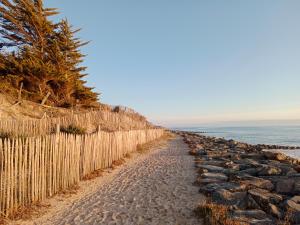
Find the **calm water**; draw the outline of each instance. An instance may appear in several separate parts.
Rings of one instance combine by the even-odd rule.
[[[205,135],[217,137],[222,137],[226,139],[231,139],[252,144],[268,144],[273,145],[296,146],[300,146],[300,126],[268,126],[264,127],[207,127],[187,128],[179,129],[181,130],[199,132],[205,132]],[[300,150],[293,150],[285,152],[285,153],[291,156],[296,157],[300,157]]]

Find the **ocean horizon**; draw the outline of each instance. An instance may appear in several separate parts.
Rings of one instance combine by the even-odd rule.
[[[234,140],[251,144],[266,144],[270,145],[291,146],[295,146],[300,148],[300,126],[227,126],[211,126],[209,127],[191,127],[173,128],[174,130],[178,130],[195,132],[204,133],[203,135],[228,139],[232,139]],[[292,157],[300,158],[300,149],[294,150],[282,150],[282,152]]]

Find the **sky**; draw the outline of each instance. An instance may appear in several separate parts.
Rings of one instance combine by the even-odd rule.
[[[88,67],[88,85],[95,87],[96,92],[101,92],[100,101],[108,104],[128,106],[145,115],[153,122],[168,126],[186,126],[233,121],[261,121],[268,120],[277,121],[300,120],[300,0],[294,0],[175,0],[97,0],[89,1],[73,0],[53,1],[45,0],[46,6],[57,7],[61,13],[60,18],[67,18],[75,28],[83,28],[78,35],[84,40],[91,41],[89,45],[83,48],[83,52],[87,54],[84,65]]]

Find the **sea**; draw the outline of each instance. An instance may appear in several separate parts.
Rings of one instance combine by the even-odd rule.
[[[292,157],[300,158],[300,126],[235,126],[231,127],[217,126],[211,126],[207,127],[195,127],[175,128],[179,130],[198,132],[204,132],[204,135],[216,137],[221,137],[226,139],[230,139],[251,144],[266,144],[273,145],[290,146],[294,146],[299,147],[299,149],[293,150],[283,150],[282,152]]]

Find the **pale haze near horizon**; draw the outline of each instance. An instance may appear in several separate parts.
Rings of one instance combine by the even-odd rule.
[[[46,5],[59,8],[62,17],[66,17],[75,27],[83,28],[79,35],[82,39],[92,41],[83,50],[87,55],[84,65],[88,67],[88,84],[96,88],[95,90],[102,93],[101,102],[116,105],[126,105],[145,115],[151,120],[162,125],[173,126],[197,125],[233,121],[253,121],[272,120],[274,124],[287,120],[295,121],[300,119],[300,62],[300,0],[257,0],[245,1],[233,0],[225,1],[221,0],[203,1],[198,0],[176,1],[163,1],[159,0],[145,1],[132,0],[124,1],[119,0],[105,1],[101,0],[93,1],[65,0],[57,2],[45,1]]]

